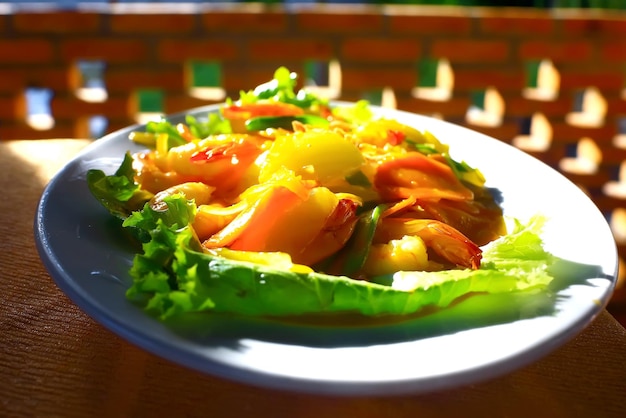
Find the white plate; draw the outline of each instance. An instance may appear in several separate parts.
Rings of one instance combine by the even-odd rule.
[[[537,360],[576,335],[604,308],[614,288],[617,265],[617,253],[612,234],[604,217],[590,199],[562,175],[538,160],[502,142],[459,126],[426,117],[391,110],[375,109],[378,113],[398,119],[419,129],[432,131],[441,141],[450,145],[453,157],[480,168],[488,180],[488,186],[500,191],[505,214],[525,220],[539,211],[549,217],[544,236],[547,249],[563,260],[559,265],[559,273],[549,292],[537,294],[474,296],[453,307],[434,314],[393,324],[325,327],[243,319],[230,316],[202,315],[183,324],[162,324],[125,300],[124,292],[130,284],[129,270],[135,250],[125,239],[115,221],[88,191],[84,176],[88,169],[99,168],[110,174],[117,169],[125,152],[140,149],[128,140],[128,134],[140,126],[130,127],[94,142],[57,174],[43,194],[35,220],[35,237],[42,260],[59,287],[84,311],[115,333],[150,352],[196,370],[260,386],[306,392],[351,395],[412,393],[432,391],[477,382],[506,373]],[[216,105],[190,111],[199,117],[218,109]],[[182,121],[182,113],[170,117],[174,121]]]

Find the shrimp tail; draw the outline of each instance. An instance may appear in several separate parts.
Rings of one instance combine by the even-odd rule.
[[[427,226],[417,235],[424,240],[427,246],[440,256],[457,265],[465,268],[478,269],[480,266],[482,258],[482,250],[472,241],[454,228],[444,223],[437,221],[429,221]]]
[[[455,228],[440,221],[429,219],[397,218],[385,218],[377,230],[377,242],[387,242],[393,239],[399,239],[407,235],[417,236],[423,240],[426,246],[439,256],[448,262],[463,268],[479,269],[482,258],[482,251],[478,245]]]

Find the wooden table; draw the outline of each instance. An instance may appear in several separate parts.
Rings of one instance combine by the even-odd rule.
[[[389,397],[333,397],[284,392],[249,386],[197,373],[146,352],[117,337],[78,309],[56,286],[41,264],[34,245],[32,226],[37,203],[45,185],[58,169],[89,142],[82,140],[37,140],[0,142],[0,283],[0,417],[246,417],[391,417],[395,418],[424,416],[433,417],[617,417],[626,415],[626,330],[606,311],[570,342],[534,364],[494,380],[457,389],[423,395],[408,395]]]

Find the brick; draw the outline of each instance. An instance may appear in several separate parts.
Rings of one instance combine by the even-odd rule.
[[[91,138],[91,130],[89,126],[89,117],[79,117],[81,116],[75,118],[74,127],[74,138]]]
[[[610,142],[606,144],[597,144],[600,146],[603,153],[602,162],[601,166],[602,166],[608,169],[607,171],[614,167],[618,167],[624,161],[626,161],[626,150],[613,147]],[[614,171],[617,172],[617,170]]]
[[[555,62],[578,62],[588,60],[592,58],[593,49],[593,44],[589,41],[582,40],[578,41],[526,41],[521,44],[519,50],[519,57],[522,59],[540,59],[549,58]]]
[[[342,89],[349,91],[351,90],[360,92],[379,88],[390,87],[396,89],[400,89],[409,90],[417,84],[416,73],[414,69],[406,66],[377,68],[369,66],[367,67],[346,67],[342,68]]]
[[[112,14],[110,17],[110,28],[113,33],[128,33],[139,34],[144,33],[165,35],[170,34],[189,33],[195,30],[196,26],[196,15],[192,14]]]
[[[317,59],[324,60],[331,59],[334,55],[333,45],[331,40],[306,38],[304,39],[275,39],[251,40],[248,44],[248,50],[245,56],[254,61],[257,60],[262,61],[275,60],[278,62],[285,60]]]
[[[474,40],[438,40],[433,42],[432,47],[432,56],[439,58],[448,58],[452,63],[457,62],[496,62],[506,60],[510,54],[510,46],[506,41]]]
[[[620,97],[608,97],[607,100],[608,107],[607,114],[610,115],[617,115],[626,116],[626,101]]]
[[[169,95],[165,97],[165,101],[164,105],[166,113],[169,114],[181,112],[186,112],[202,106],[204,106],[215,103],[211,101],[202,100],[192,97],[184,95],[179,94],[177,95]]]
[[[551,35],[555,29],[554,19],[546,14],[545,16],[521,17],[504,16],[496,17],[483,17],[478,19],[480,31],[484,33],[492,35],[501,34],[510,34],[521,35],[531,37],[539,35]]]
[[[99,103],[91,103],[80,100],[72,95],[56,95],[51,102],[51,113],[55,118],[64,119],[71,119],[84,116],[103,115],[107,117],[120,118],[127,116],[128,113],[126,109],[127,100],[126,96],[109,97],[105,102]]]
[[[421,53],[421,44],[419,40],[411,39],[392,39],[370,38],[355,38],[349,37],[340,45],[340,56],[342,60],[385,62],[396,62],[400,61],[409,62],[417,62]]]
[[[71,138],[75,137],[73,124],[69,122],[55,121],[55,125],[52,129],[43,131],[35,130],[31,128],[23,122],[5,123],[0,124],[0,140],[27,139]]]
[[[185,88],[184,82],[183,67],[170,69],[161,67],[157,68],[142,66],[135,66],[131,68],[115,67],[105,70],[104,76],[104,80],[106,88],[111,94],[123,94],[139,87],[152,87],[165,90],[180,91]]]
[[[0,120],[5,119],[17,119],[20,113],[18,109],[19,105],[15,97],[7,96],[0,96]]]
[[[70,12],[58,11],[53,13],[17,13],[12,16],[14,30],[18,33],[35,33],[40,34],[47,33],[76,34],[95,33],[100,30],[102,19],[102,15],[94,13]]]
[[[347,91],[343,88],[337,100],[350,103],[353,103],[363,98],[363,96],[362,92],[353,90]]]
[[[55,66],[40,65],[35,67],[30,67],[4,68],[0,67],[0,94],[4,93],[20,91],[29,86],[53,87],[58,91],[65,91],[70,90],[68,72],[66,68]]]
[[[562,30],[564,35],[570,36],[575,35],[608,37],[619,36],[626,36],[626,20],[617,18],[613,19],[609,18],[582,18],[578,19],[573,18],[569,19],[563,19],[562,24]]]
[[[193,40],[187,39],[173,40],[163,39],[158,43],[157,50],[158,60],[165,62],[183,62],[190,59],[230,60],[239,57],[239,46],[233,40],[217,40],[213,38],[210,40]]]
[[[79,59],[101,59],[110,62],[141,62],[145,60],[149,57],[149,46],[147,41],[124,39],[104,38],[92,38],[90,39],[80,38],[66,40],[61,42],[59,47],[62,58],[67,61]]]
[[[392,33],[408,33],[430,35],[469,35],[472,29],[472,19],[468,16],[434,16],[412,15],[393,15],[388,17],[388,30]]]
[[[411,97],[407,99],[399,98],[397,100],[397,105],[398,109],[413,113],[428,115],[437,114],[441,114],[445,119],[450,118],[463,118],[466,112],[471,103],[467,97],[453,97],[449,100],[444,102],[439,102],[415,99]]]
[[[490,137],[503,142],[509,142],[513,138],[519,134],[519,125],[514,122],[507,122],[505,121],[502,125],[493,127],[475,126],[463,121],[462,125],[474,131],[482,133]],[[440,139],[445,143],[445,138]]]
[[[54,45],[50,40],[42,39],[31,39],[24,38],[15,40],[0,39],[0,63],[21,64],[19,63],[30,64],[40,64],[43,62],[54,60]]]
[[[131,115],[128,115],[124,118],[110,118],[108,121],[106,132],[108,134],[125,128],[136,123],[136,122]]]
[[[223,80],[222,78],[223,87],[228,93],[228,97],[239,98],[239,92],[243,90],[245,91],[253,89],[255,87],[272,79],[274,73],[278,66],[285,64],[284,61],[280,64],[269,62],[267,63],[260,63],[253,66],[243,66],[236,64],[225,64],[223,68]],[[302,70],[294,66],[288,66],[289,70],[298,72],[298,74],[302,75]]]
[[[562,69],[560,72],[561,78],[561,88],[565,89],[586,88],[584,87],[594,86],[600,89],[605,89],[609,91],[619,91],[624,85],[625,77],[625,73],[618,69],[616,69],[612,73],[609,68],[602,68],[597,70],[589,70],[585,71],[579,70]]]
[[[599,193],[593,197],[593,201],[603,213],[610,213],[616,209],[620,208],[620,209],[624,208],[624,199],[616,198]],[[626,304],[626,288],[622,288],[612,294],[610,305],[618,309],[615,312],[622,315],[622,323],[626,323],[626,314],[622,313],[624,312],[623,305],[619,307],[617,304]],[[622,245],[617,247],[622,259],[626,259],[626,246]]]
[[[128,127],[137,123],[137,122],[131,115],[127,114],[122,117],[111,117],[107,114],[106,121],[106,126],[104,131],[101,136],[101,137]],[[91,129],[89,116],[83,116],[73,119],[74,131],[74,138],[91,138],[93,133]]]
[[[288,21],[286,13],[278,13],[270,11],[260,13],[245,13],[217,12],[203,13],[200,17],[201,24],[204,31],[211,33],[274,33],[287,31]]]
[[[553,134],[555,142],[576,143],[580,138],[587,137],[591,138],[599,144],[604,141],[611,141],[617,132],[617,128],[611,124],[599,127],[581,127],[569,125],[563,121],[557,121],[553,123]]]
[[[19,91],[14,94],[14,103],[13,107],[15,114],[15,118],[13,119],[20,120],[24,120],[27,114],[27,103],[26,96],[23,91]]]
[[[607,61],[615,62],[619,62],[623,63],[626,62],[626,41],[616,41],[614,42],[608,42],[600,44],[600,54],[603,59]]]
[[[358,13],[326,13],[300,12],[294,15],[294,24],[297,30],[301,32],[340,33],[347,33],[354,35],[361,33],[372,35],[383,30],[384,26],[384,17],[382,14]]]
[[[516,70],[508,68],[495,68],[492,66],[486,66],[483,68],[477,68],[474,66],[471,68],[453,68],[454,72],[454,87],[455,91],[469,90],[491,86],[503,91],[508,90],[520,91],[524,87],[525,75],[522,70]]]
[[[527,154],[531,155],[549,166],[556,169],[558,166],[560,160],[565,156],[565,152],[563,148],[559,146],[555,146],[553,144],[545,151],[538,151],[522,150]]]
[[[508,97],[506,100],[506,112],[508,116],[515,117],[530,117],[536,112],[540,112],[546,116],[551,123],[554,120],[562,120],[565,114],[569,113],[572,109],[573,105],[571,98],[567,97],[559,97],[553,101],[544,101],[530,100],[522,97],[521,94],[517,97]]]
[[[606,182],[610,181],[610,176],[600,171],[594,174],[580,174],[572,173],[561,171],[562,174],[575,184],[583,187],[588,190],[598,189],[602,187]]]

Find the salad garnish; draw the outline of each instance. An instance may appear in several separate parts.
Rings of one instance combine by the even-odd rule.
[[[145,147],[144,151],[126,154],[117,172],[108,175],[97,169],[86,173],[90,191],[142,246],[141,254],[135,254],[127,297],[161,319],[189,312],[228,312],[246,315],[275,316],[332,313],[357,313],[363,315],[406,315],[430,307],[445,307],[464,296],[479,292],[497,293],[545,288],[552,279],[548,271],[554,257],[543,248],[541,233],[545,219],[540,215],[509,228],[479,169],[453,158],[447,145],[431,134],[393,119],[377,117],[365,100],[349,105],[336,106],[298,87],[296,74],[279,67],[272,80],[225,103],[218,113],[207,114],[206,118],[187,116],[182,124],[164,119],[146,124],[144,131],[133,132],[129,139]]]

